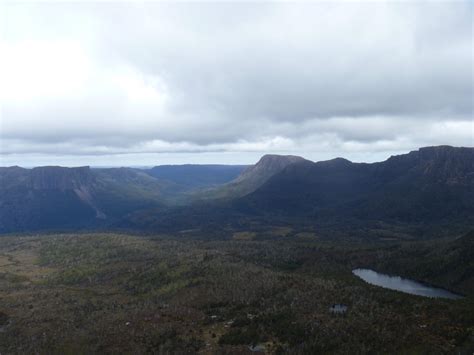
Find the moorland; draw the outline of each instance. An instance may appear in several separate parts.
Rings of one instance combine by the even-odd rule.
[[[2,237],[0,247],[0,352],[8,353],[251,353],[250,349],[273,353],[471,353],[474,343],[474,310],[473,255],[466,243],[472,244],[473,235],[452,241],[395,243],[389,242],[372,244],[332,241],[311,234],[289,235],[280,234],[266,235],[238,233],[224,240],[165,235],[145,236],[114,234],[70,234],[14,236]],[[370,285],[355,277],[350,270],[356,267],[369,267],[407,276],[461,293],[467,297],[459,300],[435,299],[410,295]],[[330,306],[340,303],[348,306],[347,314],[331,314]]]

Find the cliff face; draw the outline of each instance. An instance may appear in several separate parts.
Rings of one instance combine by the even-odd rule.
[[[234,181],[237,183],[247,180],[251,180],[257,182],[263,182],[273,175],[281,171],[288,166],[294,163],[306,161],[303,157],[288,155],[289,156],[273,155],[264,155],[256,164],[245,169],[239,177]]]
[[[29,170],[27,169],[16,166],[10,167],[0,167],[0,191],[12,188],[20,185],[27,184],[29,180]]]
[[[438,182],[444,182],[450,184],[474,182],[474,149],[470,148],[457,148],[446,146],[441,146],[439,147],[433,147],[421,148],[418,152],[421,168],[424,174],[430,176]]]
[[[256,190],[260,187],[273,176],[284,170],[287,167],[296,163],[309,162],[302,157],[289,155],[285,156],[279,155],[265,155],[254,165],[248,167],[234,180],[208,193],[213,198],[235,198],[244,196]]]
[[[30,169],[16,167],[0,168],[0,232],[26,231],[38,229],[80,227],[94,225],[97,218],[102,219],[106,217],[97,207],[96,199],[94,197],[94,187],[95,177],[89,167],[69,168],[49,166]]]
[[[125,214],[138,209],[158,206],[160,195],[160,184],[158,180],[141,171],[126,168],[120,169],[91,169],[87,167],[68,168],[55,166],[48,166],[29,169],[14,167],[0,168],[0,232],[6,232],[61,228],[73,228],[92,227],[109,223]]]
[[[407,177],[418,180],[422,180],[427,183],[437,183],[454,185],[459,184],[472,184],[474,181],[474,148],[463,148],[447,146],[436,146],[421,148],[408,154],[390,157],[387,161],[381,163],[373,164],[376,172],[382,176],[385,175],[388,179],[392,179],[403,174]]]
[[[75,168],[68,168],[53,166],[49,166],[47,167],[39,167],[30,170],[29,188],[37,190],[49,189],[50,190],[60,190],[60,191],[80,189],[81,190],[85,188],[91,187],[95,180],[90,168],[88,166]]]

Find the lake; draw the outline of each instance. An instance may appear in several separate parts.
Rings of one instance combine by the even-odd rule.
[[[410,294],[434,298],[459,299],[463,297],[446,290],[429,286],[413,280],[402,278],[398,276],[393,276],[382,274],[370,269],[353,269],[353,274],[370,284]]]

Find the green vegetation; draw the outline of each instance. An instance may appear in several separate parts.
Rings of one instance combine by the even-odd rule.
[[[422,272],[416,274],[422,281],[441,284],[463,292],[468,296],[461,300],[431,299],[399,293],[368,285],[350,273],[355,266],[377,267],[391,273],[402,272],[402,276],[411,276],[409,270],[416,270],[416,259],[408,256],[423,255],[422,263],[438,262],[436,248],[445,254],[445,263],[453,268],[453,274],[461,274],[461,265],[454,262],[461,255],[455,250],[461,242],[464,259],[472,255],[470,239],[439,241],[435,244],[390,242],[375,244],[322,240],[309,233],[294,232],[273,227],[266,233],[248,232],[226,240],[197,239],[183,236],[153,236],[143,237],[114,234],[71,234],[36,236],[7,236],[0,238],[0,353],[231,353],[249,352],[249,346],[259,346],[269,353],[452,353],[456,351],[471,353],[474,348],[474,291],[466,280],[473,279],[468,274],[462,283],[439,283],[435,275]],[[348,305],[347,315],[332,315],[328,309],[334,302]],[[451,255],[442,251],[451,250]]]

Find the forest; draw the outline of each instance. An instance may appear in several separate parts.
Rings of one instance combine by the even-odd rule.
[[[290,234],[281,228],[273,233],[239,232],[230,235],[228,240],[219,240],[193,235],[134,235],[111,233],[91,233],[3,236],[0,241],[0,353],[7,353],[204,353],[346,353],[384,353],[452,353],[471,354],[474,347],[473,233],[454,240],[439,240],[435,243],[387,241],[369,242],[361,240],[336,241],[309,233]],[[459,300],[436,299],[410,295],[370,285],[354,276],[350,270],[357,267],[369,267],[389,273],[401,275],[454,291],[466,296]],[[441,275],[428,265],[438,265],[441,259],[450,265],[451,274]],[[335,304],[347,305],[347,313],[334,315],[329,309]]]

